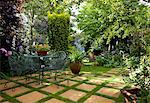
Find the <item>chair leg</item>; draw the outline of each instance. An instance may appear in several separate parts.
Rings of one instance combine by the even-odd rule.
[[[56,75],[57,77],[57,72],[55,72],[55,74],[54,79],[57,81]]]
[[[42,69],[42,80],[44,77],[44,71]]]
[[[49,78],[51,78],[52,72],[50,70]]]
[[[28,81],[28,77],[26,75],[25,77],[26,83]]]

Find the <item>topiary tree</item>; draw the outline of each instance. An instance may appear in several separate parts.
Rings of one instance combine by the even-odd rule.
[[[70,18],[69,14],[62,13],[60,14],[54,14],[54,13],[52,14],[48,13],[48,18],[49,32],[48,37],[49,35],[49,45],[52,47],[50,48],[57,51],[61,50],[59,51],[63,50],[66,51],[68,47],[68,41],[69,31],[69,27],[70,23],[69,25]]]

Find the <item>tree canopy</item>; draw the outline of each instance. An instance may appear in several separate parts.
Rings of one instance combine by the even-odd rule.
[[[119,42],[119,39],[124,40],[122,39],[130,38],[134,39],[134,37],[141,38],[141,34],[147,35],[146,34],[150,35],[150,31],[148,31],[149,28],[150,30],[150,7],[139,4],[138,0],[88,0],[85,7],[83,7],[78,16],[78,23],[79,27],[82,31],[82,35],[84,42],[85,43],[89,41],[90,42],[96,47],[103,43],[106,45],[111,43],[114,39],[116,43]],[[146,31],[147,30],[147,32],[143,32]]]

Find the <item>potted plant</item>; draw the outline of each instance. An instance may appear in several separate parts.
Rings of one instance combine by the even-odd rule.
[[[44,55],[42,56],[47,55],[47,51],[48,52],[50,48],[48,44],[35,44],[37,45],[33,46],[37,52],[38,55]]]
[[[137,97],[140,102],[141,103],[148,103],[148,99],[147,98],[150,92],[149,89],[150,91],[150,78],[149,80],[150,76],[150,60],[149,60],[150,58],[148,56],[144,56],[139,59],[138,58],[136,59],[134,58],[128,59],[126,64],[128,71],[129,69],[129,73],[127,77],[127,74],[124,78],[125,82],[134,84],[134,86],[135,86],[140,90],[136,91],[138,90],[133,88],[130,90],[127,91],[132,91],[131,95],[133,93],[137,95]],[[140,60],[139,61],[139,62],[136,61]]]
[[[74,48],[72,49],[71,50],[69,55],[70,63],[70,68],[73,74],[79,74],[81,68],[81,64],[83,57],[84,59],[85,53]]]

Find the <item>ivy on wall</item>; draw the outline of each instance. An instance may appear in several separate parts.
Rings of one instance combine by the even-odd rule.
[[[66,51],[68,47],[68,41],[69,31],[70,23],[69,25],[70,17],[69,15],[64,13],[58,14],[53,13],[53,14],[48,13],[48,18],[49,32],[48,37],[49,35],[49,45],[50,45],[52,50],[56,50],[57,51],[62,50]]]

